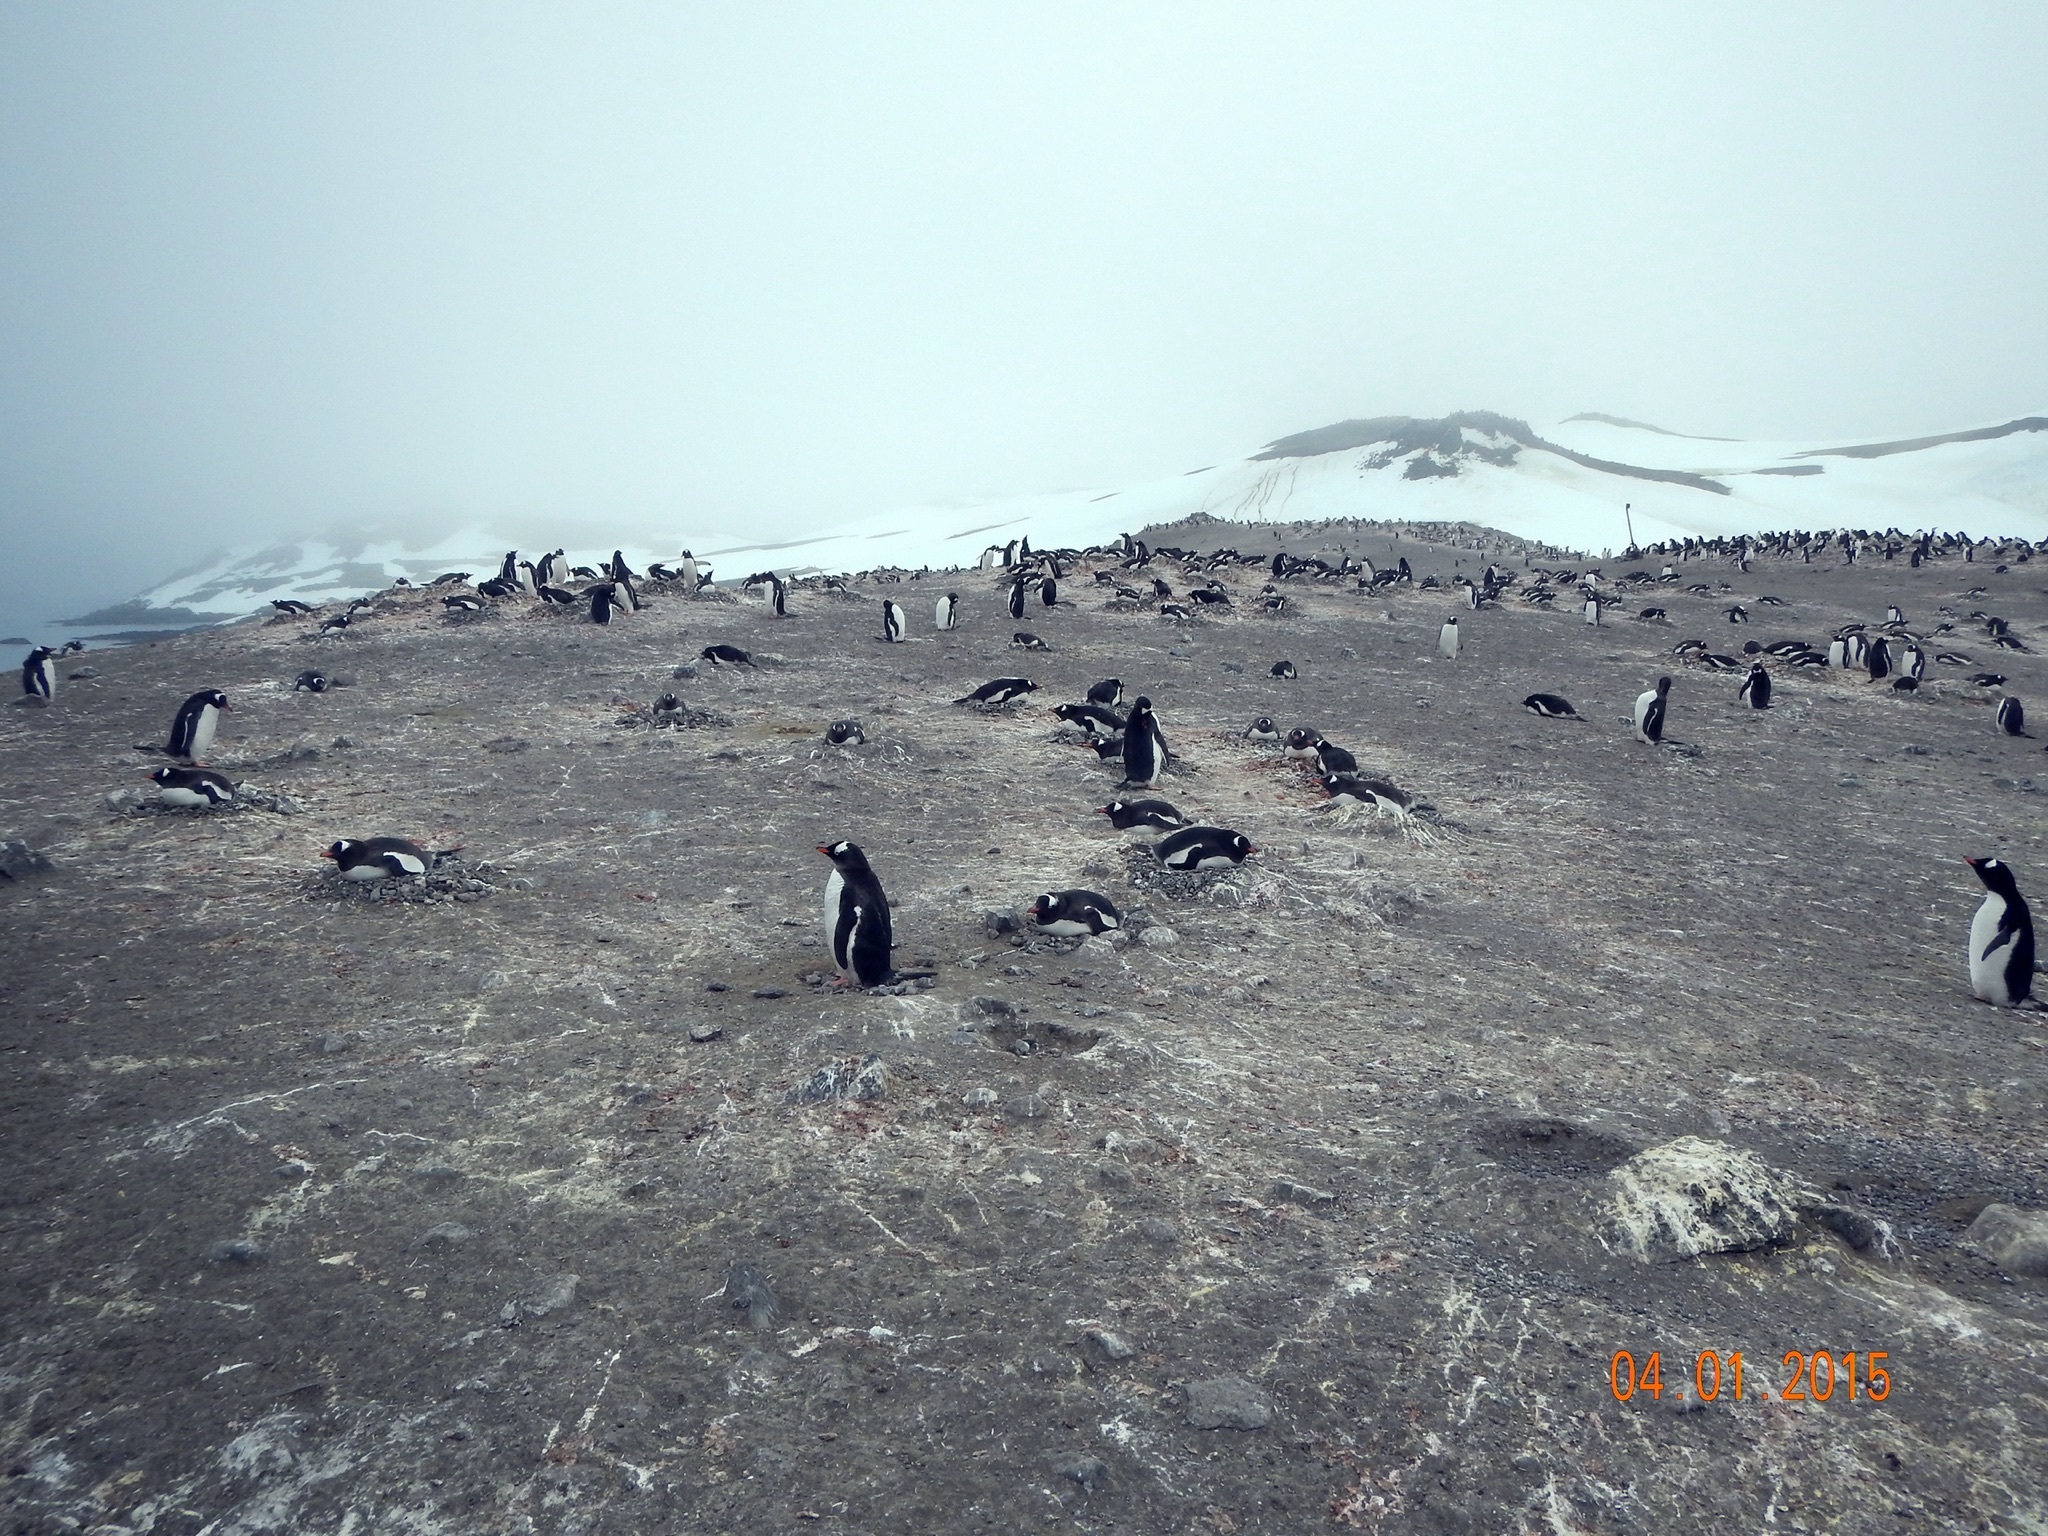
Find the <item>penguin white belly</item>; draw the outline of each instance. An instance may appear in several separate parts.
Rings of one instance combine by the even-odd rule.
[[[2001,1006],[2011,1006],[2012,998],[2007,984],[2006,969],[2016,934],[2010,935],[1987,955],[1985,951],[1996,938],[2006,905],[2002,897],[1994,894],[1987,897],[1976,912],[1971,925],[1969,960],[1972,991],[1979,999]]]
[[[844,936],[840,932],[841,910],[845,895],[845,881],[836,868],[828,878],[823,901],[823,917],[827,946],[835,965],[841,972],[850,974],[850,951],[852,925],[848,925]]]
[[[160,801],[164,804],[182,808],[198,808],[209,807],[214,803],[203,794],[190,789],[166,786],[160,789],[159,794]]]
[[[188,755],[195,760],[208,753],[215,737],[218,719],[218,709],[211,705],[202,706],[194,723]]]
[[[372,860],[342,871],[342,877],[349,880],[366,882],[388,878],[389,872],[380,861]]]

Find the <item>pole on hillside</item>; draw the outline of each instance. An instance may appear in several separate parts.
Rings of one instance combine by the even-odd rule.
[[[1629,548],[1637,548],[1633,535],[1631,509],[1630,504],[1625,504],[1624,509],[1625,522],[1629,538]]]

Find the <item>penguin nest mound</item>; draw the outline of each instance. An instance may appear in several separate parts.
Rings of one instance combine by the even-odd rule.
[[[730,729],[734,723],[731,718],[716,711],[684,706],[673,710],[656,710],[651,707],[642,707],[623,712],[614,724],[623,728],[643,728],[684,730],[705,729]]]
[[[117,816],[131,818],[201,818],[255,811],[263,811],[286,816],[303,814],[305,807],[291,796],[237,781],[234,786],[236,798],[228,804],[216,807],[182,807],[165,804],[148,790],[119,791],[106,796]]]
[[[332,869],[308,876],[301,887],[305,899],[376,904],[438,904],[479,901],[511,883],[503,871],[486,862],[470,864],[458,859],[444,858],[436,868],[421,876],[364,881],[351,880]]]
[[[1179,902],[1206,900],[1219,905],[1237,905],[1241,894],[1239,879],[1243,871],[1236,869],[1217,869],[1189,872],[1172,871],[1162,866],[1148,848],[1134,847],[1126,851],[1126,880],[1133,888]]]

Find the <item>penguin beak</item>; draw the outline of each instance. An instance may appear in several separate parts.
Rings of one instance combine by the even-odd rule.
[[[821,854],[830,857],[831,853],[830,847],[826,845],[817,845],[816,851]]]
[[[332,859],[336,856],[331,849],[323,849],[319,855],[324,859]]]

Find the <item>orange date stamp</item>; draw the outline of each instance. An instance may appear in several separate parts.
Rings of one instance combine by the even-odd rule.
[[[1846,1352],[1787,1350],[1775,1371],[1766,1372],[1757,1396],[1770,1401],[1831,1403],[1882,1402],[1891,1395],[1893,1384],[1888,1351]],[[1742,1401],[1745,1389],[1745,1359],[1741,1350],[1725,1354],[1702,1349],[1692,1364],[1692,1396],[1700,1402]],[[1632,1353],[1622,1349],[1611,1356],[1608,1380],[1611,1394],[1617,1402],[1628,1403],[1640,1393],[1661,1401],[1667,1388],[1660,1351],[1651,1351],[1640,1364]],[[1675,1396],[1685,1397],[1683,1382],[1676,1385]],[[1751,1368],[1751,1385],[1756,1386],[1757,1369]],[[1770,1389],[1783,1376],[1775,1393]]]

